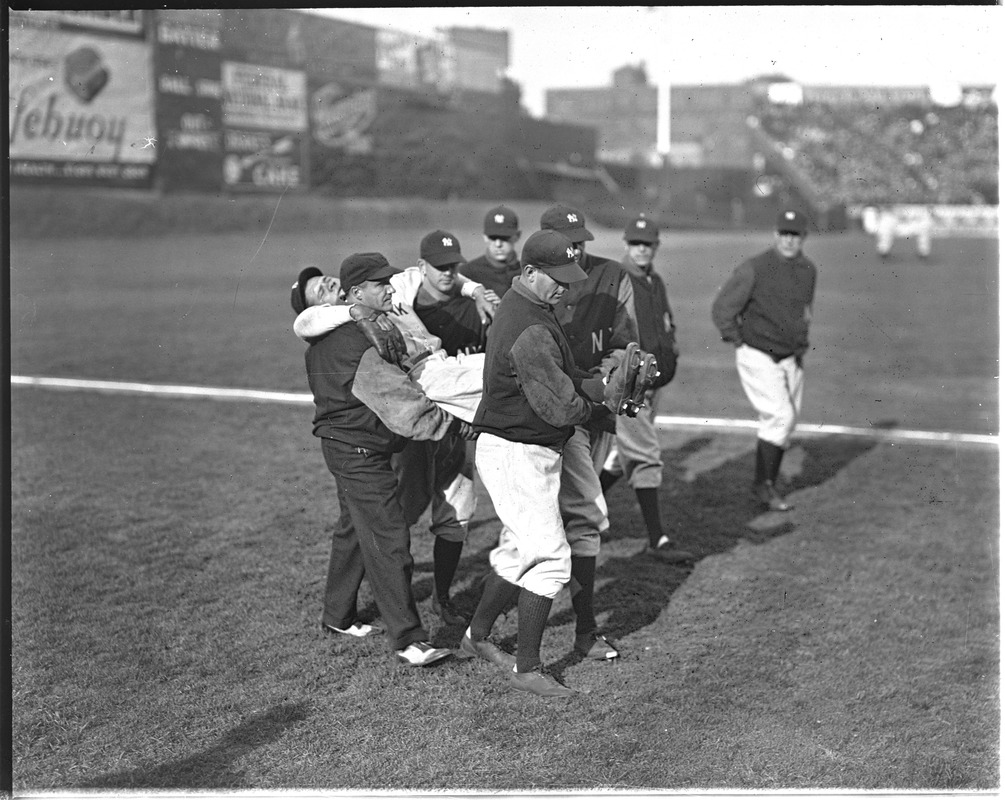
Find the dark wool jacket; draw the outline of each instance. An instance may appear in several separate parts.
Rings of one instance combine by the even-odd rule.
[[[356,325],[343,325],[312,343],[305,353],[308,380],[315,402],[314,435],[379,452],[398,452],[404,447],[406,439],[440,440],[449,432],[455,418],[430,401],[399,367],[384,361]]]
[[[676,329],[669,304],[666,287],[662,279],[655,271],[651,263],[644,268],[638,266],[626,255],[620,264],[632,282],[633,288],[636,320],[638,327],[640,348],[656,356],[660,373],[654,385],[658,388],[668,384],[675,375],[678,352],[675,334]]]
[[[473,280],[494,291],[501,298],[510,287],[514,278],[519,276],[521,272],[521,264],[516,255],[502,268],[484,254],[460,266],[459,273]]]
[[[567,293],[555,308],[555,314],[565,330],[578,367],[588,371],[599,365],[604,357],[616,349],[624,349],[629,342],[638,341],[638,330],[636,325],[631,283],[618,262],[587,254],[581,266],[588,275],[587,279],[570,284]]]
[[[808,335],[817,271],[815,265],[801,253],[793,259],[786,259],[773,248],[741,263],[720,290],[712,305],[712,318],[723,339],[737,345],[743,343],[767,353],[777,360],[793,355],[802,356],[808,349]]]
[[[542,302],[516,279],[500,304],[489,330],[484,373],[484,392],[474,419],[474,430],[495,435],[506,440],[561,449],[572,434],[575,425],[587,422],[596,411],[595,403],[579,392],[580,388],[596,396],[591,380],[584,386],[585,373],[577,369],[569,343],[550,306]]]

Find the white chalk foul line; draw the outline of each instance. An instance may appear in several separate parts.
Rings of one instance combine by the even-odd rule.
[[[11,384],[55,389],[93,391],[118,394],[144,394],[162,397],[192,398],[199,397],[217,400],[242,400],[288,404],[313,404],[313,397],[308,393],[270,392],[258,390],[176,385],[20,376],[11,376]],[[797,426],[796,432],[805,435],[835,435],[856,436],[888,441],[912,441],[922,443],[972,444],[999,447],[1000,436],[949,432],[857,427],[806,423]],[[740,429],[757,430],[757,421],[720,418],[707,418],[658,415],[655,422],[661,427],[695,427],[730,432]]]

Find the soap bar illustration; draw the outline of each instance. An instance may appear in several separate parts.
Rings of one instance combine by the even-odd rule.
[[[102,65],[99,53],[91,47],[83,46],[68,54],[64,63],[64,69],[65,81],[70,90],[85,103],[91,102],[105,86],[109,77],[107,69]]]

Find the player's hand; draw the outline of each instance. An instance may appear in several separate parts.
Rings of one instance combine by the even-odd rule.
[[[500,299],[495,292],[482,286],[474,291],[472,297],[475,301],[478,312],[483,325],[488,323],[494,316],[496,309],[499,305]]]
[[[402,335],[399,330],[383,312],[373,311],[362,317],[366,312],[358,305],[354,305],[350,310],[350,315],[355,319],[357,327],[361,330],[383,359],[398,365],[406,355],[406,346]]]
[[[472,441],[476,439],[478,435],[471,424],[459,418],[454,417],[451,427],[452,431],[465,440]]]

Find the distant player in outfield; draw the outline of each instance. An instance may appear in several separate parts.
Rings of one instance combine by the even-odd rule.
[[[723,340],[734,345],[737,368],[743,389],[759,417],[753,492],[766,509],[786,512],[793,507],[779,494],[776,486],[782,459],[796,425],[801,408],[804,381],[803,358],[809,347],[808,333],[814,297],[817,268],[802,252],[808,225],[807,217],[797,210],[785,210],[777,217],[774,246],[740,264],[719,291],[712,305],[712,318]]]
[[[628,343],[638,343],[638,330],[634,315],[634,298],[631,280],[616,261],[587,254],[585,242],[595,238],[586,226],[585,216],[577,209],[560,204],[547,208],[540,219],[541,230],[558,231],[572,242],[577,263],[587,277],[569,286],[555,304],[555,315],[568,338],[577,367],[587,373],[609,368],[623,359]],[[594,611],[595,563],[600,550],[601,533],[609,529],[608,510],[599,475],[613,441],[615,427],[613,415],[579,421],[563,450],[560,502],[567,536],[572,550],[572,579],[570,589],[576,620],[575,651],[588,658],[602,660],[620,657],[619,650],[611,640],[599,633]],[[654,374],[642,376],[651,383]]]
[[[518,277],[521,271],[521,267],[516,248],[521,236],[518,218],[515,212],[506,206],[500,205],[491,209],[486,213],[483,224],[484,254],[460,266],[460,273],[494,291],[501,298],[512,284],[514,278]]]
[[[503,525],[497,547],[489,554],[492,570],[485,582],[482,597],[460,645],[461,654],[480,657],[507,670],[512,687],[544,697],[568,697],[576,693],[541,670],[540,645],[554,598],[574,575],[572,548],[566,536],[559,496],[565,447],[576,425],[587,422],[600,412],[618,408],[627,386],[627,358],[607,381],[578,370],[567,338],[552,310],[570,285],[587,277],[576,261],[576,252],[568,238],[553,230],[531,234],[523,248],[521,277],[504,296],[489,332],[485,374],[485,392],[474,423],[479,435],[476,451],[477,468]],[[519,610],[516,659],[488,640],[493,624],[515,599]]]
[[[497,297],[477,284],[457,277],[457,266],[464,261],[456,235],[438,229],[426,235],[420,243],[418,265],[397,273],[390,280],[395,293],[390,316],[403,332],[407,353],[402,366],[419,385],[424,374],[428,384],[448,397],[445,408],[470,422],[481,395],[481,369],[484,359],[471,358],[472,353],[483,350],[485,325],[480,314],[493,313]],[[416,523],[426,508],[431,505],[430,531],[434,534],[434,589],[431,600],[433,611],[449,625],[466,621],[450,599],[450,590],[476,506],[472,466],[466,463],[467,445],[460,436],[450,434],[437,441],[409,441],[392,461],[399,481],[399,498],[409,525]],[[344,306],[320,305],[303,310],[295,324],[295,331],[304,338],[316,337],[343,323]],[[477,309],[474,296],[484,299],[485,309]]]
[[[635,493],[647,531],[649,543],[648,551],[652,556],[669,563],[693,562],[694,555],[682,548],[663,530],[659,493],[663,478],[662,450],[655,422],[659,390],[670,382],[675,375],[678,352],[673,319],[664,282],[654,269],[653,260],[660,246],[658,225],[643,215],[629,221],[624,232],[626,252],[620,264],[633,283],[635,314],[639,329],[639,343],[644,350],[656,356],[659,372],[645,399],[645,407],[634,417],[616,416],[616,439],[601,473],[601,484],[605,492],[622,476],[626,477]]]
[[[898,236],[913,238],[917,255],[926,260],[931,254],[931,243],[933,223],[931,213],[927,208],[913,209],[908,219],[901,219],[891,206],[881,206],[876,210],[875,223],[876,250],[879,256],[884,259],[890,256]]]
[[[307,376],[315,401],[314,435],[320,438],[325,461],[336,480],[340,513],[333,535],[321,626],[336,633],[362,637],[379,631],[357,618],[357,594],[365,572],[396,657],[410,666],[425,666],[446,658],[452,651],[432,646],[420,620],[412,592],[413,559],[410,552],[409,529],[398,496],[398,481],[391,463],[392,455],[403,449],[408,439],[437,441],[453,433],[473,437],[470,426],[447,413],[427,399],[399,367],[384,360],[356,325],[344,325],[314,340],[305,353]],[[347,295],[365,310],[383,312],[390,310],[393,291],[389,280],[397,272],[380,253],[356,253],[343,260],[339,277]],[[300,280],[291,291],[291,305],[301,312],[307,303]]]

